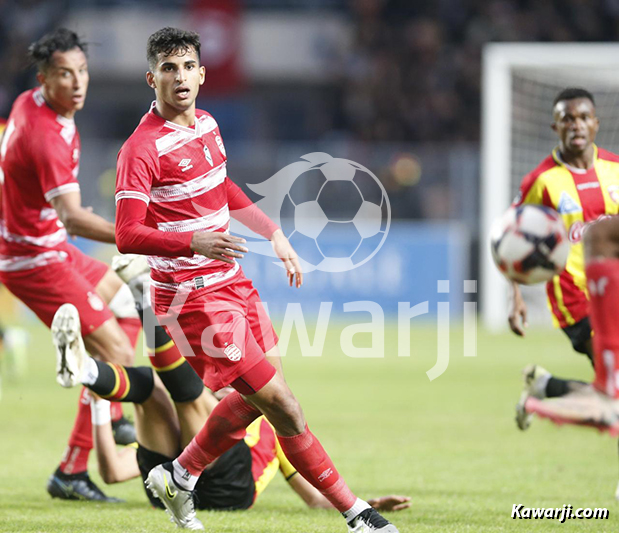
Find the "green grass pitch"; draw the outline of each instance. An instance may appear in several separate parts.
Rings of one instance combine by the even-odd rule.
[[[508,335],[493,337],[479,332],[477,358],[463,358],[461,329],[451,331],[451,362],[446,373],[431,383],[424,373],[433,366],[436,349],[436,329],[432,326],[412,330],[412,357],[398,359],[396,328],[386,329],[386,359],[350,359],[340,353],[338,327],[333,326],[327,338],[327,348],[322,358],[303,358],[293,342],[284,362],[288,380],[304,407],[308,420],[354,491],[363,497],[394,493],[412,496],[412,509],[388,516],[403,532],[616,531],[619,527],[619,506],[613,498],[618,478],[617,442],[595,431],[569,427],[558,428],[538,419],[527,433],[518,432],[513,421],[513,408],[520,390],[520,369],[529,362],[537,362],[560,375],[590,380],[592,373],[584,358],[573,353],[568,342],[559,332],[531,332],[525,340]],[[51,500],[45,491],[46,479],[59,462],[72,422],[79,390],[63,390],[54,381],[54,358],[47,329],[32,327],[27,376],[17,381],[4,381],[0,412],[0,532],[91,533],[167,532],[176,530],[163,513],[149,508],[139,480],[104,488],[107,493],[127,500],[127,504],[109,505]],[[198,513],[209,531],[220,533],[327,533],[345,531],[343,520],[334,512],[308,510],[282,479],[276,479],[248,513]],[[511,520],[512,504],[539,507],[558,507],[568,503],[576,507],[606,507],[611,511],[609,520],[571,520],[561,525],[557,520]],[[94,481],[101,484],[94,462],[90,462]],[[139,356],[137,365],[147,361]]]

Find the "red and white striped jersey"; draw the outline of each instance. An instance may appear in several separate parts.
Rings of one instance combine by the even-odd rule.
[[[217,123],[206,111],[196,110],[195,127],[189,128],[167,121],[154,113],[154,104],[121,149],[118,158],[116,201],[120,220],[123,199],[140,200],[147,205],[144,226],[168,233],[191,235],[194,231],[228,231],[230,218],[228,199],[231,183],[227,177],[226,154]],[[204,287],[215,287],[231,282],[240,271],[239,265],[213,260],[200,255],[169,257],[164,255],[166,245],[161,238],[161,255],[149,255],[148,260],[154,287],[161,289],[177,290],[179,284],[200,276]]]
[[[0,271],[24,270],[64,260],[66,256],[63,247],[67,240],[67,233],[50,203],[52,199],[65,193],[80,190],[77,178],[79,169],[80,139],[74,121],[58,115],[45,103],[40,87],[23,93],[14,102],[0,147],[0,176],[3,182],[2,197],[2,219],[0,223]]]

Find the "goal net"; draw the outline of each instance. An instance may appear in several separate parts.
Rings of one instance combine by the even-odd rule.
[[[557,146],[557,137],[551,129],[553,101],[558,92],[567,87],[582,87],[591,91],[596,101],[597,113],[600,118],[600,130],[596,141],[598,145],[614,152],[619,152],[619,44],[490,44],[485,47],[483,61],[482,118],[482,204],[480,257],[483,321],[489,331],[500,331],[507,326],[509,287],[492,263],[489,246],[489,229],[492,221],[502,214],[516,195],[523,176],[535,168]],[[522,288],[529,312],[529,324],[552,324],[547,308],[544,285]]]

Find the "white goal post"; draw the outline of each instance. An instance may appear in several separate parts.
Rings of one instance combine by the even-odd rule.
[[[581,43],[494,43],[486,45],[483,51],[482,76],[481,190],[480,267],[483,323],[490,332],[498,332],[507,328],[508,284],[498,272],[491,259],[489,237],[491,223],[504,212],[514,198],[521,179],[528,172],[534,169],[556,144],[556,138],[550,129],[552,100],[561,89],[570,86],[582,87],[591,91],[596,99],[597,112],[601,122],[598,145],[613,151],[619,151],[619,44]],[[530,323],[550,323],[542,287],[536,286],[524,291],[530,310]]]

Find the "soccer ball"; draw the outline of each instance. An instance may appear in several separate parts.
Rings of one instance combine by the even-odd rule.
[[[390,210],[387,195],[381,183],[368,169],[352,161],[334,158],[325,154],[313,154],[313,165],[298,176],[285,198],[283,208],[285,222],[281,225],[298,253],[305,271],[342,272],[357,268],[374,256],[385,240],[390,223]],[[325,155],[322,159],[316,155]]]
[[[497,267],[506,278],[521,284],[530,285],[547,281],[564,270],[571,247],[564,224],[559,214],[552,209],[542,206],[525,204],[517,207],[510,207],[504,215],[494,223],[491,232],[491,248],[494,261]]]

